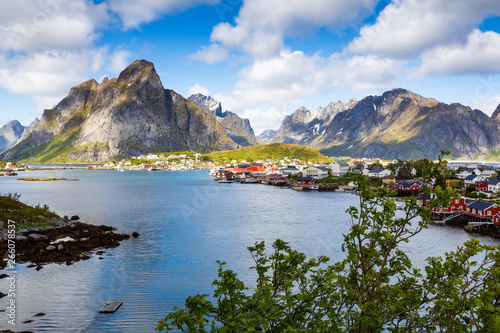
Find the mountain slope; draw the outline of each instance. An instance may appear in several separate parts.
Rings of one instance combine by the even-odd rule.
[[[138,59],[125,69],[118,78],[109,80],[105,78],[101,84],[92,79],[72,88],[69,94],[53,109],[45,110],[41,120],[29,136],[14,147],[0,155],[0,159],[28,159],[40,162],[73,160],[89,162],[108,160],[117,157],[128,157],[153,151],[190,150],[207,151],[236,148],[236,144],[230,139],[216,119],[194,104],[173,91],[164,89],[152,63]]]
[[[486,154],[500,145],[500,140],[497,129],[500,122],[499,116],[490,118],[479,110],[474,110],[459,104],[445,104],[431,98],[426,98],[404,89],[395,89],[378,96],[369,96],[359,100],[352,100],[348,103],[329,110],[321,109],[321,112],[312,113],[305,108],[301,108],[285,118],[273,141],[304,144],[321,150],[326,155],[346,155],[357,157],[406,158],[436,157],[441,150],[451,150],[452,156],[472,158],[479,154]]]
[[[193,94],[187,98],[192,101],[208,113],[215,117],[222,125],[232,140],[242,146],[255,145],[257,141],[249,120],[241,118],[235,113],[228,111],[222,112],[222,107],[220,102],[216,101],[211,97],[200,94]]]

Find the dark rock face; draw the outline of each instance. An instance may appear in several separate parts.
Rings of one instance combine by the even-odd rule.
[[[226,111],[222,112],[222,108],[221,103],[208,96],[208,97],[201,94],[195,94],[188,97],[188,99],[196,104],[209,114],[216,117],[232,140],[241,146],[256,145],[257,141],[253,130],[248,119],[241,118],[236,114],[230,111]]]
[[[48,161],[56,159],[61,160],[78,160],[87,162],[102,161],[115,157],[129,157],[146,153],[157,148],[165,151],[184,150],[193,150],[202,152],[216,150],[234,149],[237,145],[227,134],[223,127],[214,117],[180,95],[170,90],[165,90],[153,64],[144,60],[136,60],[115,79],[104,79],[100,85],[93,79],[72,88],[69,94],[53,109],[45,110],[42,118],[31,134],[17,145],[0,156],[0,159],[16,159],[33,157]]]
[[[347,104],[330,105],[313,113],[302,107],[286,118],[272,141],[303,144],[319,149],[327,155],[346,155],[354,157],[378,157],[390,159],[395,158],[434,158],[439,155],[440,150],[451,150],[452,157],[474,158],[477,154],[486,154],[500,147],[500,137],[498,133],[500,121],[500,111],[491,118],[479,110],[474,110],[459,104],[445,104],[431,98],[426,98],[404,89],[395,89],[378,96],[369,96],[359,100],[352,100]]]

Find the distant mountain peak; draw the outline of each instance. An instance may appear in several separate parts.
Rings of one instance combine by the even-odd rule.
[[[267,129],[257,136],[257,140],[265,143],[270,142],[273,138],[277,131],[272,129]]]
[[[222,111],[222,104],[214,99],[210,96],[206,96],[200,93],[196,93],[188,97],[188,99],[196,104],[206,112],[216,117],[217,120],[221,123],[228,134],[235,142],[242,146],[255,145],[257,142],[252,128],[248,119],[241,118],[236,114],[230,111]]]

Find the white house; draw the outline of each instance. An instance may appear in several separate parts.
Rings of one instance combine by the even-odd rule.
[[[305,168],[302,171],[303,176],[306,177],[313,177],[317,179],[320,179],[328,177],[328,170],[327,168],[318,166],[319,167],[313,166]]]
[[[495,193],[500,192],[500,180],[499,178],[495,178],[495,179],[489,181],[488,184],[488,191]]]
[[[284,168],[279,168],[278,173],[285,177],[289,176],[287,175],[292,175],[296,174],[300,172],[300,170],[295,166],[294,166],[291,165]]]
[[[369,169],[368,171],[367,169],[367,174],[365,174],[369,177],[376,178],[383,178],[383,177],[391,175],[391,171],[388,169]],[[363,169],[363,173],[365,173],[364,171]]]
[[[467,176],[464,180],[465,187],[466,186],[471,185],[473,184],[474,186],[477,181],[482,181],[486,179],[481,176],[480,176],[472,174],[472,175]]]
[[[331,163],[329,167],[331,171],[333,176],[342,177],[347,173],[349,172],[349,163],[345,161],[335,161]]]
[[[475,168],[476,169],[470,168],[463,168],[456,176],[459,178],[464,179],[472,174],[474,174],[478,175],[482,172],[479,169]]]
[[[484,178],[485,179],[487,179],[491,177],[496,175],[496,171],[492,170],[483,170],[480,174],[480,176]]]

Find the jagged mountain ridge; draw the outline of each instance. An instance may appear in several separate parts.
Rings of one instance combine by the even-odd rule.
[[[233,149],[238,146],[226,133],[221,124],[212,116],[190,101],[171,90],[165,89],[152,63],[142,60],[136,60],[121,73],[118,78],[109,79],[105,78],[100,84],[92,79],[72,88],[68,96],[52,109],[45,110],[41,120],[28,137],[1,155],[0,159],[11,159],[15,160],[30,158],[43,162],[57,160],[76,160],[88,162],[103,161],[118,157],[128,157],[155,151],[194,150],[205,151]]]
[[[10,148],[28,136],[40,120],[36,119],[28,126],[22,126],[18,120],[13,120],[9,122],[0,128],[0,153]]]
[[[488,153],[500,147],[500,106],[490,118],[482,112],[456,103],[448,105],[431,98],[426,98],[405,89],[395,89],[378,96],[368,96],[359,100],[352,99],[349,103],[335,103],[312,112],[303,107],[284,119],[272,141],[278,142],[302,144],[318,149],[325,154],[338,156],[396,158],[435,158],[443,150],[450,150],[453,157],[473,158],[478,155]]]
[[[215,117],[222,125],[232,140],[242,146],[248,146],[258,144],[253,130],[248,119],[241,118],[236,114],[230,111],[226,111],[222,112],[222,107],[221,103],[215,100],[210,96],[206,96],[202,94],[193,94],[187,98],[195,103],[208,113]]]

